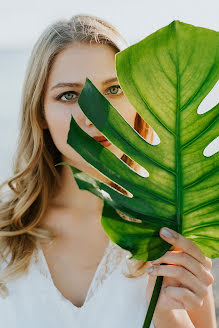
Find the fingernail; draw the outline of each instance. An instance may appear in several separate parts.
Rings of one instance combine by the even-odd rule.
[[[147,272],[150,273],[153,271],[153,267],[149,267],[148,269],[147,267]]]
[[[161,229],[161,233],[164,237],[168,238],[171,238],[173,236],[171,232],[165,228],[163,228]]]

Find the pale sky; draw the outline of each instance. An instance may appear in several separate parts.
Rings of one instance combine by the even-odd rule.
[[[130,42],[136,42],[159,29],[177,19],[183,22],[219,31],[219,21],[218,17],[219,9],[219,0],[119,0],[112,0],[108,1],[104,0],[63,0],[59,1],[55,0],[6,0],[8,1],[0,0],[0,50],[3,48],[31,48],[39,36],[46,27],[55,20],[62,18],[68,19],[73,15],[81,13],[92,14],[104,18],[117,27]]]

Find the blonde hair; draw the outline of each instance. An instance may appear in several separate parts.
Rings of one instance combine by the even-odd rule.
[[[7,255],[11,254],[10,261],[4,269],[0,271],[0,294],[3,298],[9,295],[6,283],[15,278],[27,273],[31,258],[38,240],[50,242],[54,240],[56,236],[50,231],[39,226],[47,208],[47,204],[56,191],[61,186],[60,175],[61,166],[54,166],[61,161],[61,155],[54,144],[48,129],[43,129],[41,124],[44,117],[43,104],[44,92],[50,70],[56,56],[58,54],[74,41],[85,42],[107,43],[118,52],[129,46],[127,42],[111,24],[95,16],[81,14],[73,16],[68,20],[58,20],[46,28],[33,47],[26,70],[21,99],[21,112],[19,126],[19,133],[17,141],[17,149],[13,158],[12,177],[4,181],[0,186],[0,265],[6,261]],[[134,127],[148,142],[153,143],[153,130],[137,113]],[[137,171],[140,166],[124,154],[121,159]],[[145,265],[145,261],[137,261],[140,269]],[[118,185],[111,183],[116,189],[121,190]],[[7,191],[3,191],[5,186],[9,187]],[[135,273],[129,276],[134,277]]]

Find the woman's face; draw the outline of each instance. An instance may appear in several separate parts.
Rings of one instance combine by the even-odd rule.
[[[87,172],[95,169],[76,152],[71,146],[67,144],[67,137],[70,124],[71,114],[82,130],[92,137],[103,135],[85,115],[79,106],[77,101],[81,91],[88,77],[96,87],[133,128],[134,126],[136,111],[130,104],[120,88],[116,75],[115,62],[115,52],[110,45],[93,43],[93,44],[76,42],[57,55],[51,69],[48,80],[45,92],[44,103],[45,116],[46,122],[44,122],[43,128],[48,128],[55,145],[62,155],[62,160],[74,166],[83,171]],[[117,157],[121,158],[124,153],[112,144],[106,148],[114,153]],[[75,84],[71,86],[57,86],[61,83]]]

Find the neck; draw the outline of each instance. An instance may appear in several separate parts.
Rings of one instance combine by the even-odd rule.
[[[80,190],[69,167],[63,164],[61,174],[61,186],[48,205],[48,209],[40,226],[48,228],[60,236],[66,236],[75,232],[83,234],[86,230],[100,229],[101,224],[100,221],[103,205],[103,200],[97,196],[86,190]],[[91,167],[90,171],[87,167],[85,172],[105,183],[110,181],[98,171]]]

